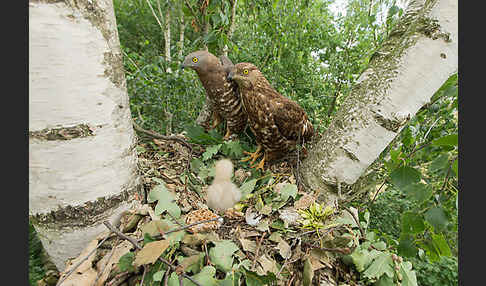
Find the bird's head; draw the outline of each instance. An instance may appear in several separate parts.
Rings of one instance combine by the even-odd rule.
[[[252,87],[255,82],[257,78],[261,73],[255,65],[251,63],[243,62],[244,63],[239,63],[234,66],[231,70],[228,75],[228,79],[236,82],[239,86],[248,87]]]
[[[196,51],[191,53],[187,55],[181,65],[181,69],[187,68],[191,68],[198,72],[206,71],[212,67],[216,66],[221,64],[218,58],[209,52],[204,50]]]

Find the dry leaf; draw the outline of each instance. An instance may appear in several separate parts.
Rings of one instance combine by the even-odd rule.
[[[277,273],[278,271],[276,263],[273,259],[269,258],[265,253],[264,255],[260,256],[257,260],[261,266],[263,271],[263,273],[265,276],[267,272]]]
[[[109,261],[107,261],[110,256],[111,252],[104,256],[97,264],[97,268],[100,271],[105,267],[103,272],[97,282],[96,286],[102,286],[108,278],[111,271],[113,267],[117,267],[120,258],[125,254],[132,248],[132,244],[128,241],[123,241],[119,244],[112,250],[113,252]]]
[[[298,210],[301,209],[307,209],[315,200],[316,199],[312,196],[308,194],[304,194],[299,200],[294,203],[294,208]]]
[[[156,241],[148,243],[136,254],[135,261],[132,263],[137,267],[146,264],[150,264],[155,262],[160,256],[168,247],[171,243],[167,240],[159,240],[161,241]]]
[[[290,258],[291,254],[291,249],[290,245],[284,240],[282,238],[279,243],[278,242],[277,247],[279,250],[280,255],[285,259]]]
[[[255,253],[256,251],[256,242],[252,240],[244,239],[239,239],[239,240],[242,245],[244,251],[248,251],[252,253]]]

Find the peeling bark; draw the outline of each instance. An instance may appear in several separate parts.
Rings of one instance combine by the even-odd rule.
[[[130,206],[134,194],[139,191],[141,183],[137,167],[136,136],[133,130],[119,41],[112,0],[41,1],[29,0],[29,215],[45,249],[58,269],[63,269],[67,258],[78,254],[92,238],[105,229],[101,222],[115,218]]]
[[[305,184],[313,190],[333,190],[337,180],[345,185],[353,185],[367,170],[385,148],[398,134],[403,127],[432,96],[453,73],[457,72],[458,58],[457,0],[418,0],[410,3],[405,14],[379,50],[372,57],[368,67],[362,74],[321,138],[316,139],[310,150],[309,155],[301,164],[301,173]],[[330,197],[331,192],[324,195]]]
[[[230,24],[229,29],[227,35],[227,39],[230,40],[233,34],[235,21],[236,12],[237,0],[230,0],[231,6],[232,7],[231,12]],[[224,56],[228,56],[228,46],[226,43],[223,49],[223,54]]]

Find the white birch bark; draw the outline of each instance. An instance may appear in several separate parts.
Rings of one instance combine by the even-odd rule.
[[[302,162],[301,173],[305,183],[312,189],[325,189],[329,185],[336,185],[337,181],[350,185],[356,182],[390,142],[396,137],[409,118],[413,117],[422,106],[427,103],[440,86],[458,69],[458,0],[418,0],[410,3],[405,14],[384,45],[371,60],[368,69],[362,74],[335,116],[329,127],[320,139],[311,148],[308,158]]]
[[[164,37],[165,41],[165,59],[167,63],[171,63],[171,52],[170,47],[171,43],[170,39],[171,35],[170,27],[171,9],[170,4],[166,6],[165,21]],[[167,69],[167,73],[171,73],[171,69],[169,66]],[[160,4],[158,1],[159,8],[160,10]]]
[[[45,249],[59,270],[63,270],[67,258],[76,256],[99,233],[106,230],[102,222],[106,220],[116,220],[120,213],[129,208],[134,195],[140,186],[135,149],[136,137],[133,129],[112,0],[101,0],[95,1],[83,0],[49,3],[30,0],[29,7],[29,219],[33,222]],[[60,128],[64,134],[73,127],[83,126],[87,126],[93,134],[86,136],[75,136],[66,140],[48,139],[38,136]]]

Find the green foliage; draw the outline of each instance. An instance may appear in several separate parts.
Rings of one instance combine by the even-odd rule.
[[[386,192],[392,191],[396,195],[400,194],[398,203],[393,204],[400,207],[400,211],[389,215],[387,211],[380,210],[390,208],[377,201],[376,205],[372,207],[376,216],[385,216],[380,225],[376,225],[386,235],[391,235],[389,241],[398,240],[397,248],[399,254],[408,257],[416,257],[420,250],[425,253],[432,262],[437,261],[443,256],[450,256],[457,252],[457,197],[458,193],[457,176],[458,139],[457,128],[457,80],[457,75],[452,75],[434,95],[430,104],[420,111],[408,124],[401,133],[394,145],[390,147],[389,156],[385,159],[383,173],[389,182],[390,187]],[[383,201],[390,202],[390,197],[384,194]],[[402,226],[399,230],[392,225],[398,223]]]
[[[132,264],[135,258],[135,253],[131,252],[129,252],[120,257],[118,264],[118,269],[119,267],[120,271],[134,271],[135,269],[133,265]]]
[[[43,267],[43,263],[41,257],[42,248],[42,244],[38,237],[34,227],[29,220],[29,267],[29,281],[30,285],[37,285],[37,281],[45,277],[45,271]]]
[[[329,224],[325,225],[326,220],[333,214],[335,210],[333,207],[329,206],[324,207],[322,204],[314,203],[307,209],[297,211],[301,215],[303,219],[300,223],[302,224],[302,228],[307,229],[313,229],[317,231],[320,229],[326,229],[335,225],[334,223]]]
[[[425,259],[417,258],[412,258],[410,259],[417,274],[417,280],[420,285],[433,285],[454,286],[458,286],[458,261],[456,257],[442,257],[436,263],[431,263]]]
[[[396,255],[393,248],[388,248],[386,243],[379,238],[374,232],[368,229],[370,215],[364,215],[365,221],[360,220],[361,230],[358,230],[357,223],[347,223],[352,227],[353,237],[361,237],[361,239],[352,240],[355,247],[352,253],[343,257],[343,261],[348,264],[354,265],[357,271],[361,273],[361,280],[367,285],[396,285],[400,282],[400,285],[417,286],[416,272],[412,268],[412,264],[408,261],[404,261],[402,257]],[[362,236],[361,231],[364,231],[364,239]]]
[[[175,198],[173,194],[166,189],[164,181],[162,181],[149,192],[147,201],[150,203],[157,202],[155,209],[155,215],[159,215],[166,211],[176,218],[179,218],[181,214],[181,211],[178,205],[174,202]]]

